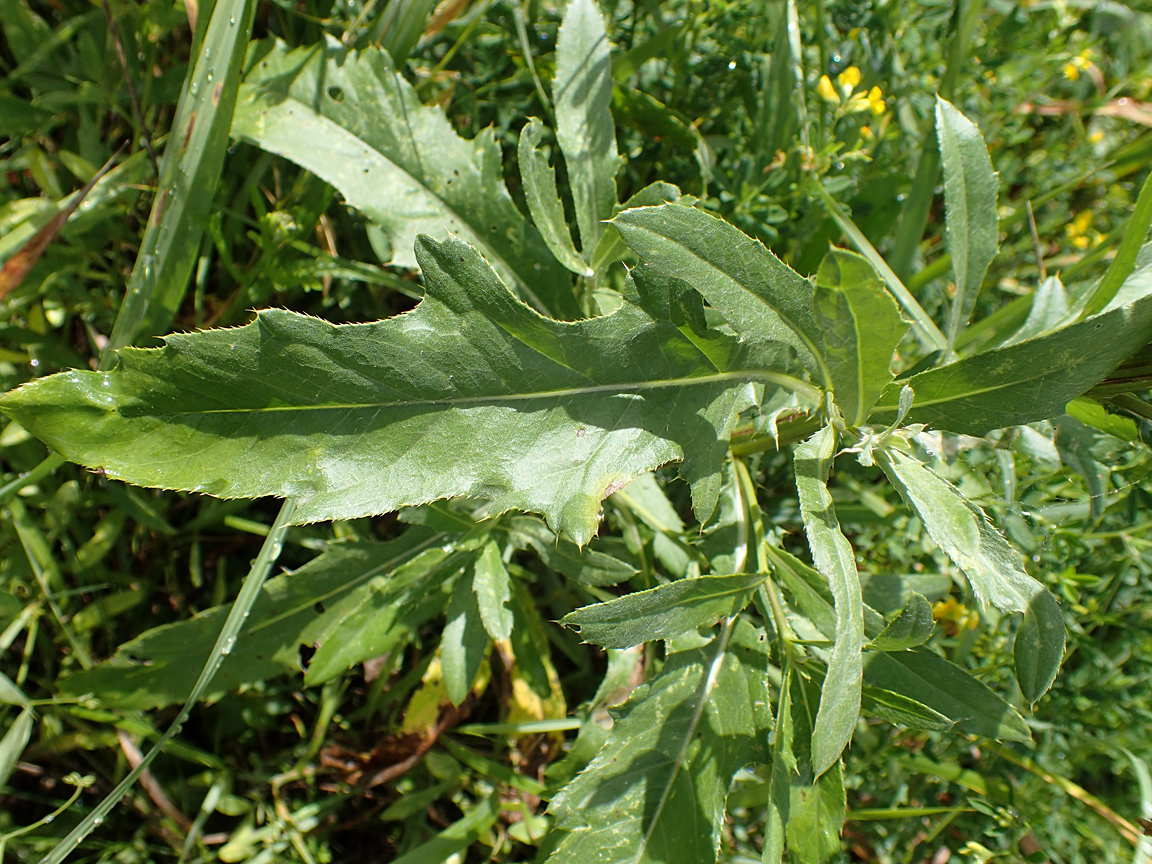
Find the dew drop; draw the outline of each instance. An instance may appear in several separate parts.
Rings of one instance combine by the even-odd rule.
[[[728,64],[728,69],[731,70],[735,70],[738,64],[734,61],[730,61]]]

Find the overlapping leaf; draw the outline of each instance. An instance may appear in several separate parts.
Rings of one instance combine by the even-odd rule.
[[[538,512],[578,544],[586,543],[596,531],[601,501],[629,480],[668,461],[682,459],[681,473],[692,486],[694,508],[703,521],[715,506],[721,466],[737,414],[757,399],[755,381],[781,381],[781,349],[738,342],[705,328],[698,297],[683,284],[637,270],[634,292],[620,310],[609,316],[569,324],[543,318],[512,296],[475,250],[453,237],[441,243],[422,236],[417,247],[426,282],[426,299],[412,312],[374,324],[340,326],[282,311],[264,311],[247,327],[168,337],[164,349],[121,351],[119,367],[110,373],[69,372],[36,381],[0,398],[1,410],[70,459],[139,485],[201,491],[221,497],[296,497],[296,522],[352,518],[452,496],[488,498],[497,512],[513,508]]]
[[[711,576],[679,580],[645,591],[635,592],[611,601],[581,608],[565,616],[562,623],[577,630],[584,641],[610,648],[627,648],[645,642],[672,638],[693,628],[711,624],[741,611],[749,603],[754,592],[763,581],[763,575]]]
[[[850,739],[858,718],[862,680],[862,648],[864,640],[863,601],[852,547],[840,529],[827,481],[836,446],[835,430],[827,425],[795,450],[795,472],[801,512],[811,551],[818,570],[828,581],[834,602],[835,620],[834,644],[828,659],[828,669],[812,734],[811,759],[817,777],[836,762]]]
[[[224,660],[213,681],[212,691],[223,692],[270,677],[300,672],[299,645],[320,645],[308,668],[312,681],[322,681],[356,663],[380,654],[385,640],[402,635],[394,626],[415,627],[439,613],[448,601],[447,593],[428,591],[460,567],[440,546],[444,536],[416,527],[391,542],[340,545],[291,574],[274,577],[265,583],[236,645]],[[112,660],[63,680],[62,692],[76,697],[90,692],[108,704],[127,709],[146,709],[181,702],[189,693],[230,609],[228,605],[214,607],[191,619],[155,628],[122,645]]]
[[[888,293],[879,275],[864,256],[842,249],[832,249],[824,259],[817,274],[814,302],[815,314],[820,327],[820,348],[830,376],[836,404],[848,426],[857,426],[866,420],[881,393],[894,377],[890,368],[894,353],[909,326],[901,318],[897,303]]]
[[[993,429],[1048,419],[1063,414],[1065,405],[1101,381],[1135,351],[1152,340],[1152,296],[1145,296],[1131,303],[1036,338],[978,354],[894,382],[883,393],[872,416],[872,423],[885,424],[896,419],[900,389],[907,383],[915,389],[915,400],[907,420],[955,432],[982,435]]]
[[[823,362],[821,349],[822,329],[814,308],[815,286],[787,266],[765,247],[730,224],[699,209],[676,204],[625,210],[611,221],[641,259],[663,273],[683,279],[703,295],[736,331],[749,338],[784,342],[795,349],[806,366],[816,371],[822,384],[831,387],[831,377]]]
[[[1017,680],[1026,699],[1033,703],[1051,686],[1064,654],[1065,632],[1061,611],[1053,595],[1025,571],[1021,556],[990,524],[984,514],[947,482],[918,461],[900,451],[885,449],[877,452],[877,462],[904,499],[918,514],[930,536],[966,575],[977,597],[1003,611],[1025,613],[1024,623],[1016,636],[1015,649]]]
[[[944,177],[947,239],[956,281],[956,292],[950,312],[947,330],[947,351],[951,352],[957,337],[970,318],[985,274],[998,249],[997,180],[983,139],[977,127],[946,100],[936,97],[936,126]]]
[[[614,124],[610,109],[613,89],[609,45],[602,17],[594,0],[570,0],[557,38],[556,73],[553,88],[557,126],[556,135],[565,158],[582,248],[586,258],[590,258],[603,231],[602,220],[610,218],[617,201],[615,176],[619,168]]]
[[[482,251],[506,280],[538,309],[566,319],[579,314],[567,271],[556,261],[533,226],[518,211],[504,185],[501,150],[489,128],[470,141],[458,138],[441,109],[424,106],[382,50],[370,49],[358,53],[333,45],[293,50],[280,43],[266,43],[254,47],[255,64],[242,85],[231,134],[293,161],[335,186],[348,202],[384,228],[392,243],[392,263],[413,268],[418,263],[411,250],[417,232],[441,238],[455,233]]]
[[[767,706],[765,666],[767,659],[754,635],[742,637],[738,626],[737,637],[727,649],[713,644],[671,656],[656,679],[636,691],[616,722],[607,744],[593,762],[553,800],[550,809],[565,837],[548,861],[552,864],[655,864],[674,861],[715,862],[720,841],[726,796],[735,772],[751,761],[768,762],[766,745],[771,719]]]
[[[867,652],[864,657],[864,681],[866,685],[902,695],[928,708],[933,714],[943,716],[956,730],[1003,740],[1029,741],[1031,737],[1026,723],[1016,710],[986,685],[952,663],[922,647],[894,653]],[[782,550],[771,549],[774,571],[790,596],[792,606],[803,615],[827,638],[834,638],[836,622],[831,593],[823,576],[815,570]],[[884,629],[883,618],[866,604],[863,608],[866,633],[874,637]]]

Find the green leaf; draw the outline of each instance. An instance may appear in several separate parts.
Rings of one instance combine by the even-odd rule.
[[[1063,414],[1065,405],[1107,377],[1121,362],[1152,339],[1152,295],[1037,338],[971,356],[894,382],[884,391],[870,421],[879,425],[896,420],[900,389],[906,384],[913,386],[916,398],[907,422],[923,423],[953,432],[981,435],[993,429],[1048,419]]]
[[[519,213],[504,184],[501,151],[489,127],[468,142],[458,137],[441,109],[424,106],[384,52],[373,48],[359,53],[331,45],[291,50],[281,43],[263,42],[252,48],[256,61],[241,90],[231,135],[289,159],[336,187],[348,202],[381,226],[391,239],[394,265],[417,267],[412,244],[419,231],[441,238],[453,233],[481,250],[505,280],[538,309],[566,319],[580,315],[567,271],[556,261],[537,232]]]
[[[782,342],[793,347],[807,367],[819,372],[822,383],[830,387],[830,377],[820,355],[821,329],[813,308],[814,285],[787,266],[761,244],[728,223],[701,210],[677,204],[626,210],[611,220],[638,256],[661,272],[685,280],[716,308],[736,331],[747,338]]]
[[[23,707],[29,707],[30,703],[28,698],[12,680],[7,676],[0,672],[0,704],[4,704],[15,705]]]
[[[820,328],[820,346],[831,380],[835,402],[848,426],[857,426],[866,421],[880,394],[894,377],[890,369],[895,351],[909,326],[901,317],[898,305],[884,287],[884,283],[865,257],[833,247],[822,261],[816,278],[815,315]]]
[[[428,550],[387,575],[376,575],[332,605],[301,638],[302,644],[317,644],[318,648],[307,665],[304,682],[309,685],[320,684],[335,677],[354,665],[370,658],[381,656],[408,639],[417,628],[442,614],[449,599],[446,591],[470,557],[463,553],[451,554],[441,548]]]
[[[614,600],[577,609],[564,617],[561,623],[578,631],[583,641],[611,648],[626,648],[646,642],[672,638],[692,629],[713,624],[742,610],[763,581],[764,576],[739,574],[730,576],[710,576],[680,580],[645,591],[634,592]]]
[[[1025,623],[1017,633],[1015,651],[1017,680],[1026,699],[1034,703],[1051,686],[1062,660],[1065,644],[1065,632],[1062,614],[1056,600],[1041,584],[1026,573],[1020,555],[992,526],[982,512],[949,483],[916,460],[900,451],[886,449],[877,453],[877,462],[904,499],[917,513],[932,539],[965,574],[978,598],[1003,611],[1025,613]]]
[[[905,695],[877,687],[865,686],[862,691],[862,712],[882,718],[891,723],[924,730],[943,731],[953,728],[954,723],[942,714]]]
[[[701,648],[671,655],[655,680],[637,689],[617,718],[607,744],[593,762],[555,797],[549,807],[565,837],[548,860],[549,864],[661,864],[672,861],[715,862],[722,834],[725,801],[734,773],[750,761],[768,762],[766,743],[771,720],[767,707],[766,656],[756,637],[741,638],[739,625],[736,638],[726,646],[721,639]]]
[[[514,622],[512,609],[507,605],[511,598],[509,575],[504,565],[499,547],[490,539],[482,548],[479,556],[475,562],[472,586],[476,596],[482,622],[490,637],[496,642],[509,638]]]
[[[1028,316],[1024,323],[1004,344],[1009,345],[1044,335],[1068,323],[1074,316],[1066,289],[1058,276],[1049,276],[1035,291]]]
[[[793,688],[793,670],[790,662],[785,662],[783,670],[775,721],[772,750],[768,808],[762,857],[763,864],[781,864],[786,844],[786,828],[789,818],[792,779],[799,769],[794,754],[794,732],[791,696]]]
[[[611,217],[617,201],[615,177],[619,168],[614,125],[610,109],[613,85],[611,76],[609,44],[602,17],[593,0],[570,0],[557,37],[556,56],[556,76],[552,87],[556,116],[556,136],[565,159],[583,251],[588,258],[596,247],[603,229],[601,221]]]
[[[1027,724],[1016,710],[987,686],[962,669],[923,647],[900,652],[870,652],[865,655],[865,680],[870,686],[894,692],[918,702],[946,718],[953,726],[954,731],[1001,740],[1030,741],[1031,737]]]
[[[547,567],[582,585],[597,587],[616,585],[633,577],[638,571],[631,564],[591,548],[581,548],[571,541],[558,537],[537,519],[526,517],[513,518],[510,523],[512,540],[519,547],[531,547]]]
[[[493,794],[473,807],[461,818],[426,843],[397,858],[393,859],[392,864],[440,864],[452,860],[483,836],[497,821],[501,808],[498,794]]]
[[[696,514],[704,521],[715,506],[729,435],[740,411],[758,401],[757,380],[804,385],[769,368],[783,366],[782,351],[697,328],[698,299],[684,284],[636,272],[635,294],[613,315],[569,324],[543,318],[515,299],[475,251],[454,237],[440,243],[423,236],[418,242],[427,296],[413,312],[375,324],[338,326],[297,314],[269,309],[244,328],[169,336],[163,349],[124,349],[118,367],[109,373],[71,372],[45,378],[0,397],[0,409],[68,458],[132,483],[233,497],[290,496],[299,499],[296,522],[354,518],[447,497],[468,496],[489,499],[495,513],[513,508],[541,512],[555,529],[582,545],[597,531],[601,501],[636,476],[673,459],[683,459],[680,474],[691,484]]]
[[[555,172],[539,148],[545,128],[539,119],[531,118],[521,131],[518,148],[518,158],[525,195],[532,218],[548,248],[560,263],[573,272],[585,276],[593,276],[594,272],[574,248],[563,206],[556,188]]]
[[[793,672],[790,664],[786,662],[778,710],[769,795],[769,814],[762,860],[768,864],[779,864],[786,844],[791,860],[805,864],[824,864],[840,851],[840,833],[843,827],[846,807],[842,768],[838,760],[818,777],[813,768],[809,744],[813,739],[812,708],[815,702],[815,688]]]
[[[380,630],[412,611],[415,602],[428,594],[424,574],[434,574],[450,555],[438,547],[445,537],[422,529],[412,529],[390,542],[339,545],[290,574],[271,578],[264,585],[249,615],[248,623],[213,679],[211,693],[227,692],[248,683],[300,671],[299,646],[321,642],[321,649],[313,658],[308,671],[323,667],[327,633],[339,635],[352,613],[359,611]],[[72,698],[91,692],[107,704],[130,710],[162,707],[183,700],[190,691],[228,613],[230,605],[216,606],[188,620],[155,628],[122,645],[110,661],[62,680],[61,691]],[[376,646],[350,638],[340,645],[339,669],[371,657]],[[441,594],[440,605],[430,617],[442,610],[448,596]]]
[[[814,773],[818,776],[839,760],[840,754],[851,738],[859,715],[864,629],[861,589],[852,548],[840,529],[827,481],[836,448],[836,431],[827,425],[795,450],[795,473],[801,513],[816,568],[828,581],[832,593],[836,618],[834,644],[828,659],[827,673],[812,736],[812,760]]]
[[[440,645],[443,678],[448,696],[454,706],[460,706],[467,696],[490,645],[489,636],[484,626],[473,585],[472,573],[468,572],[459,580],[448,606],[445,625]]]
[[[1004,740],[1031,741],[1027,725],[1017,711],[987,686],[962,669],[924,648],[892,653],[870,652],[864,656],[864,681],[867,685],[901,694],[946,717],[956,730]],[[792,605],[829,639],[835,634],[835,619],[831,596],[825,579],[816,571],[785,551],[769,547],[774,572],[790,595]],[[865,605],[864,616],[866,632],[875,635],[883,629],[883,618]]]
[[[985,274],[998,249],[997,176],[992,167],[984,141],[977,127],[947,101],[936,96],[936,126],[944,177],[946,235],[956,281],[956,293],[949,315],[946,356],[952,353],[958,336],[970,318]]]
[[[930,638],[935,627],[931,606],[922,595],[913,593],[904,608],[867,647],[871,649],[883,651],[900,651],[922,644]]]
[[[18,763],[19,758],[30,740],[34,724],[34,715],[31,707],[24,707],[0,740],[0,785],[4,785]]]

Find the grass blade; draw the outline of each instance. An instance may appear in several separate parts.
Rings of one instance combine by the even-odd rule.
[[[255,0],[221,0],[215,5],[197,61],[185,81],[185,86],[161,164],[159,186],[141,246],[117,320],[102,359],[102,368],[108,368],[115,360],[114,350],[134,343],[140,335],[159,335],[168,330],[182,301],[198,252],[229,142],[229,132],[255,8]]]
[[[216,671],[234,645],[251,608],[280,552],[296,506],[293,499],[285,501],[264,543],[245,580],[195,686],[175,719],[137,766],[44,858],[41,864],[61,864],[78,846],[91,831],[100,824],[125,795],[173,737],[178,734],[193,708],[207,689]]]

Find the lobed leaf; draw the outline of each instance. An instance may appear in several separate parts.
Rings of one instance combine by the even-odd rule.
[[[800,509],[813,559],[820,573],[827,579],[834,600],[835,622],[834,644],[827,661],[827,672],[812,735],[812,766],[817,777],[834,764],[852,736],[859,714],[862,679],[862,650],[864,639],[863,605],[853,549],[839,527],[831,495],[827,488],[827,479],[835,453],[836,430],[827,426],[796,448],[794,462]]]
[[[631,564],[592,548],[582,548],[568,540],[558,537],[537,519],[529,517],[517,517],[510,520],[511,538],[518,548],[531,547],[547,567],[582,585],[600,587],[616,585],[633,577],[638,571]]]
[[[944,178],[946,235],[956,281],[956,290],[949,316],[946,354],[951,353],[959,334],[968,323],[988,267],[998,251],[999,219],[997,212],[997,178],[979,129],[951,104],[937,95],[936,106],[936,127]]]
[[[908,329],[908,324],[901,317],[898,305],[885,288],[883,281],[865,257],[846,250],[832,248],[823,260],[817,274],[814,301],[815,315],[820,328],[820,349],[830,377],[835,403],[848,426],[858,426],[866,421],[881,393],[894,377],[890,367],[897,347]]]
[[[680,580],[645,591],[634,592],[617,599],[577,609],[564,617],[561,623],[576,630],[584,642],[596,644],[609,648],[627,648],[647,642],[673,638],[689,630],[711,624],[736,614],[745,608],[764,579],[763,575],[738,574],[730,576],[710,576]]]
[[[479,249],[516,291],[540,310],[562,318],[577,318],[579,311],[567,272],[554,258],[534,227],[519,213],[504,184],[501,150],[490,128],[468,141],[458,137],[441,109],[424,106],[384,51],[372,48],[358,53],[331,43],[297,50],[278,42],[263,42],[253,46],[250,71],[241,87],[231,135],[289,159],[334,186],[349,203],[382,227],[391,240],[394,266],[417,267],[412,245],[418,232],[442,238],[454,233]]]
[[[1048,334],[975,355],[894,382],[885,389],[870,420],[879,425],[893,422],[897,416],[900,389],[906,384],[915,388],[915,402],[906,420],[954,432],[981,435],[995,429],[1053,418],[1063,413],[1066,404],[1106,378],[1123,361],[1152,339],[1152,295]]]
[[[585,276],[595,275],[574,247],[562,203],[557,192],[555,172],[539,148],[545,128],[539,119],[531,118],[521,131],[518,148],[518,159],[526,200],[534,222],[548,248],[560,263],[573,272]]]
[[[1026,699],[1034,703],[1051,686],[1063,657],[1066,637],[1063,618],[1057,601],[1039,582],[1027,574],[1019,554],[991,525],[984,514],[949,483],[913,458],[897,450],[883,449],[876,453],[877,462],[909,506],[917,513],[932,539],[964,573],[978,598],[1003,611],[1025,613],[1025,620],[1016,637],[1017,680]]]
[[[684,285],[637,268],[634,290],[615,314],[572,324],[543,318],[513,297],[475,250],[455,238],[440,242],[422,236],[417,246],[426,281],[426,299],[412,312],[374,324],[338,326],[297,314],[269,309],[246,327],[167,337],[164,349],[120,351],[118,368],[108,373],[74,371],[44,378],[0,397],[0,409],[71,460],[138,485],[197,491],[228,498],[273,495],[298,499],[297,523],[384,513],[405,505],[458,496],[486,498],[497,513],[514,508],[542,513],[556,531],[583,545],[597,530],[601,500],[640,474],[678,458],[702,522],[715,507],[729,434],[740,411],[758,401],[757,380],[804,385],[772,369],[785,369],[782,351],[763,345],[746,345],[705,328],[698,298]]]

